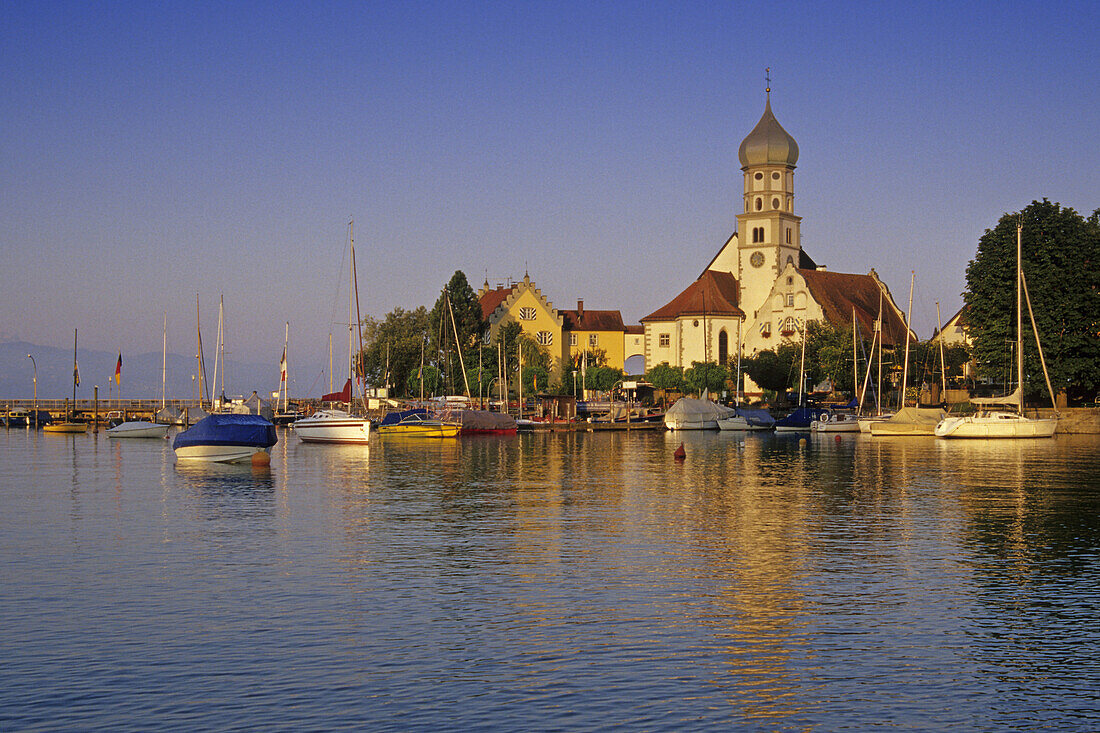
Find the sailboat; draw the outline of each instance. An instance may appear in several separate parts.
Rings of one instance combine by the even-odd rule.
[[[353,415],[350,412],[353,396],[352,379],[352,363],[356,353],[354,349],[354,329],[360,327],[353,228],[353,220],[349,225],[350,268],[349,289],[348,379],[345,388],[348,410],[332,409],[319,410],[308,417],[294,421],[291,426],[302,442],[341,443],[368,443],[370,434],[370,420],[364,417]],[[360,329],[360,347],[363,342]]]
[[[935,436],[945,438],[1033,438],[1052,437],[1057,426],[1057,417],[1047,418],[1030,418],[1024,415],[1024,382],[1022,316],[1022,298],[1026,288],[1022,266],[1022,223],[1017,223],[1016,325],[1016,368],[1017,386],[1015,391],[1002,397],[982,398],[972,398],[972,402],[981,408],[977,414],[965,416],[944,418],[935,428]],[[1045,376],[1046,368],[1036,330],[1036,341]],[[1007,407],[1015,405],[1015,411],[1008,409],[986,409],[995,406]],[[1028,305],[1034,331],[1035,326],[1029,298]],[[1047,385],[1053,401],[1053,395],[1048,376]]]
[[[899,407],[896,413],[885,419],[871,422],[869,426],[870,435],[878,437],[895,437],[932,436],[936,425],[947,416],[943,409],[935,408],[907,407],[905,401],[908,384],[907,380],[909,361],[910,327],[912,311],[913,288],[916,273],[912,273],[909,300],[908,312],[905,319],[905,330],[906,344],[903,367],[903,375],[899,399]]]
[[[65,421],[60,423],[51,423],[43,428],[44,432],[59,433],[85,433],[88,426],[84,423],[78,423],[73,420],[72,410],[67,407]],[[72,408],[75,409],[76,388],[79,383],[79,375],[77,359],[77,330],[74,328],[74,360],[73,381]]]

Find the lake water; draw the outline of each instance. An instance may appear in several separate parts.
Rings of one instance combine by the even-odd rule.
[[[810,437],[716,433],[582,433],[424,441],[374,438],[369,448],[309,445],[282,431],[268,469],[178,466],[167,441],[122,441],[12,429],[0,434],[0,730],[625,730],[1098,730],[1100,715],[1100,437],[1074,435],[1034,441],[945,441],[928,438]],[[671,458],[681,440],[688,454],[683,464]]]

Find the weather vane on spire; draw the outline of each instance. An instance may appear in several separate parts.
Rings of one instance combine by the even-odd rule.
[[[770,67],[766,67],[766,73],[765,77],[766,81],[766,93],[770,95]]]

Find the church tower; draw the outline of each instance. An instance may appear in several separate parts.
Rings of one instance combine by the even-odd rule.
[[[738,216],[738,279],[742,288],[741,304],[750,321],[755,320],[756,311],[762,306],[779,274],[789,262],[799,267],[801,253],[800,236],[800,218],[794,214],[794,192],[793,177],[799,153],[797,143],[777,121],[771,109],[769,86],[764,113],[758,123],[739,146],[739,157],[744,177],[743,207]]]

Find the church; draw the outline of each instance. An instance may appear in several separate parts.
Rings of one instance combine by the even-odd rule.
[[[743,356],[775,348],[785,341],[800,342],[805,324],[815,319],[843,329],[855,319],[862,334],[872,334],[881,316],[883,344],[888,348],[916,339],[888,290],[873,269],[866,275],[831,272],[817,263],[800,247],[800,217],[795,214],[794,173],[800,152],[796,141],[780,124],[771,110],[769,87],[763,116],[740,145],[738,153],[743,175],[743,199],[735,229],[697,279],[665,305],[641,319],[644,329],[644,354],[647,369],[662,363],[678,367],[690,367],[694,361],[730,364],[739,351]]]

